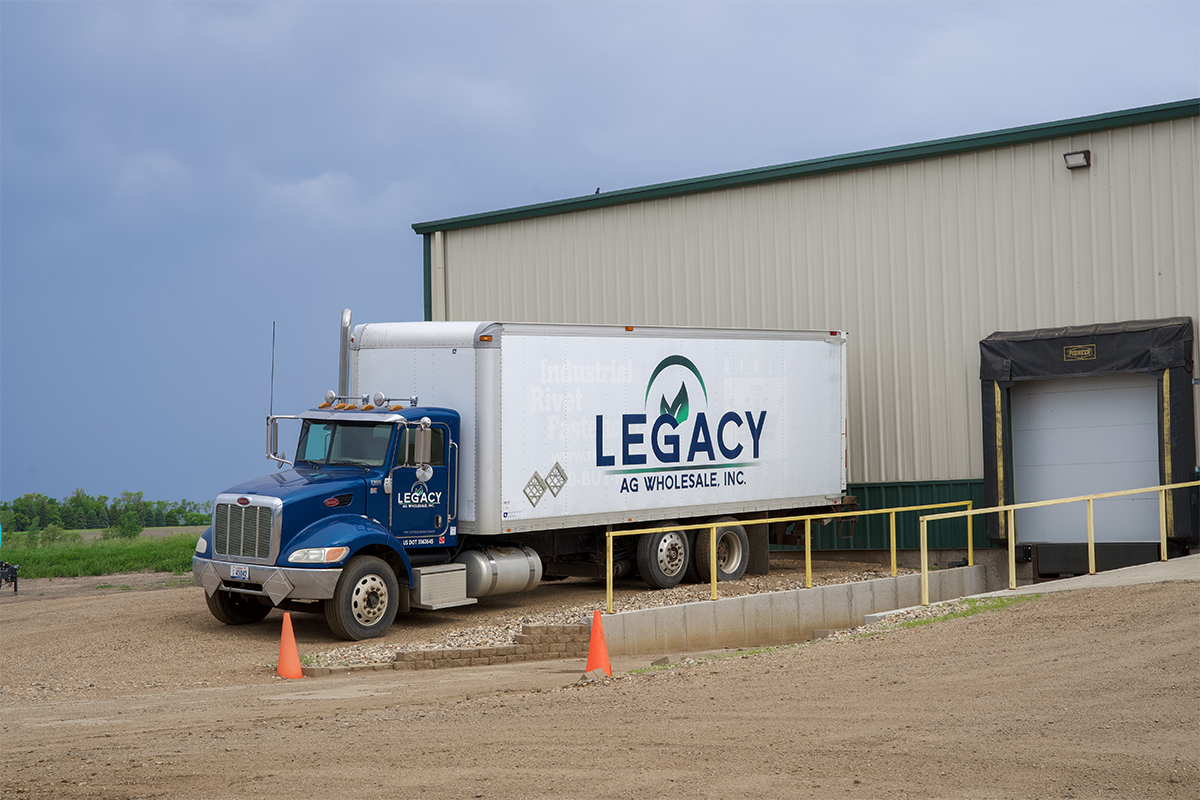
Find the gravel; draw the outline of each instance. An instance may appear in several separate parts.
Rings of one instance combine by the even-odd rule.
[[[961,598],[956,600],[899,610],[891,613],[877,622],[851,629],[838,631],[825,639],[829,641],[844,641],[865,635],[869,635],[895,628],[907,622],[933,619],[967,610],[969,606],[968,598]]]

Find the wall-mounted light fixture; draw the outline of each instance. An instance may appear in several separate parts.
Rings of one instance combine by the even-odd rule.
[[[1081,150],[1063,154],[1067,169],[1073,169],[1090,167],[1090,150]]]

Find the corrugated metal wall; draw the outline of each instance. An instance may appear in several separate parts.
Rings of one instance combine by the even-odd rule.
[[[952,480],[983,477],[977,342],[992,332],[1178,315],[1200,318],[1200,141],[1197,116],[925,160],[436,233],[433,237],[433,318],[848,330],[850,334],[851,483]],[[1092,167],[1068,171],[1062,153],[1090,148]]]

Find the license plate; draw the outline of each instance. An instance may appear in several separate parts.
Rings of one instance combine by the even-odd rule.
[[[234,580],[249,581],[249,569],[247,565],[232,565],[230,571],[230,579]]]

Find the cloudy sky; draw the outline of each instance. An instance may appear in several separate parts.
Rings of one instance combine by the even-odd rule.
[[[1158,2],[424,3],[280,3],[0,2],[0,500],[36,491],[60,499],[79,486],[92,495],[142,490],[148,499],[204,499],[274,466],[263,459],[263,421],[271,401],[271,324],[276,325],[274,410],[286,414],[312,406],[336,383],[340,309],[351,307],[357,322],[422,318],[422,246],[413,223],[668,181],[1200,97],[1200,2]]]

